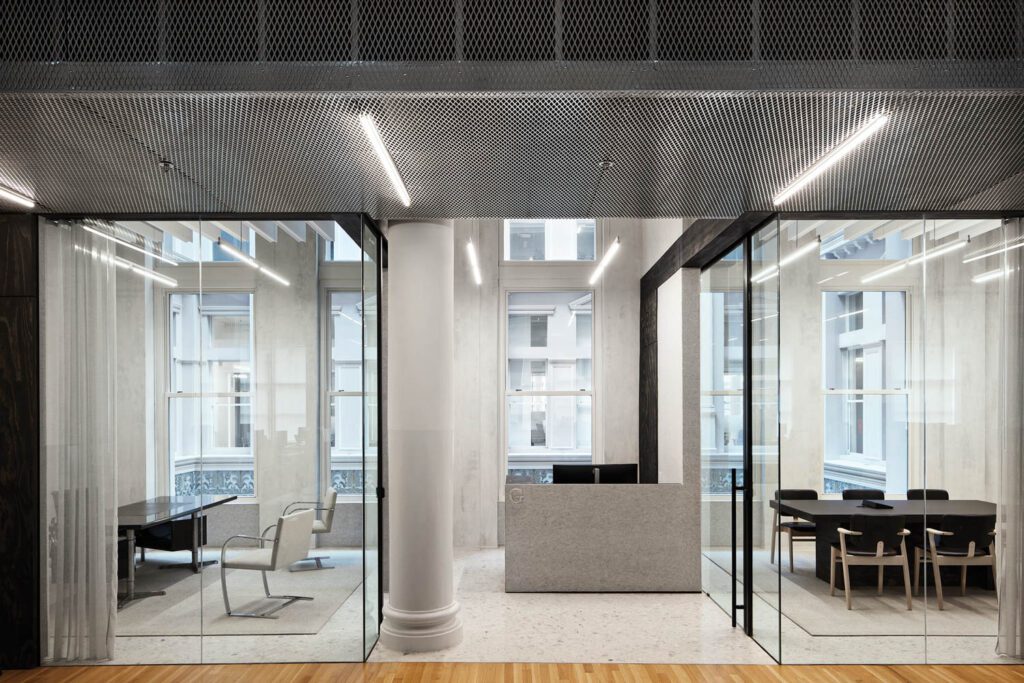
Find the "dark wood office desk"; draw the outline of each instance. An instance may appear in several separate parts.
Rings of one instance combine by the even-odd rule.
[[[194,572],[200,571],[199,552],[199,515],[205,510],[235,500],[238,496],[230,495],[205,495],[201,496],[163,496],[128,504],[118,508],[118,535],[124,534],[128,545],[127,589],[125,593],[119,595],[119,607],[133,600],[164,594],[163,591],[135,592],[135,547],[136,535],[138,531],[159,525],[188,516],[192,518],[193,538],[191,552],[191,567]]]
[[[908,523],[924,524],[926,508],[929,526],[935,527],[945,514],[968,515],[996,515],[996,505],[990,502],[974,500],[889,500],[879,501],[892,506],[892,509],[878,509],[861,507],[861,501],[855,500],[770,500],[770,506],[785,516],[793,516],[815,523],[816,576],[823,581],[829,581],[830,543],[838,541],[838,528],[847,524],[852,514],[875,516],[904,516]],[[913,563],[913,554],[908,544],[908,553]]]

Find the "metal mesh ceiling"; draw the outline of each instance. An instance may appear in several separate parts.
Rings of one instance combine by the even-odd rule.
[[[865,88],[1024,88],[1024,2],[1015,0],[276,0],[0,0],[0,90],[265,90],[630,90]]]
[[[771,197],[822,154],[879,110],[891,113],[891,124],[783,206],[786,211],[869,210],[1021,209],[1024,205],[1024,94],[1003,92],[943,93],[654,93],[474,95],[202,94],[0,95],[0,183],[35,196],[45,211],[67,213],[267,213],[364,211],[376,217],[430,216],[561,217],[592,216],[724,216],[772,208]],[[372,112],[413,199],[409,209],[400,205],[357,123],[358,113]],[[160,159],[173,161],[173,170],[161,170]],[[615,162],[609,170],[598,167],[604,158]]]

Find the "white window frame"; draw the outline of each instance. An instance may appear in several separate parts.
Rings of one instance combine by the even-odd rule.
[[[518,286],[510,283],[501,286],[501,347],[499,361],[499,388],[500,418],[499,433],[501,458],[500,495],[499,500],[504,500],[504,482],[509,469],[508,428],[508,401],[511,396],[522,397],[542,396],[547,397],[574,397],[589,396],[591,400],[591,452],[590,463],[599,464],[604,462],[603,449],[599,448],[600,430],[598,403],[599,348],[598,293],[592,285],[578,286],[557,285],[551,286]],[[527,390],[513,391],[508,390],[508,345],[509,295],[515,293],[526,293],[531,292],[577,292],[588,293],[592,296],[591,309],[591,390],[557,391],[552,390],[540,391]],[[586,264],[588,276],[593,267],[593,262],[573,262]],[[547,358],[548,363],[561,359]],[[532,265],[552,262],[533,262]]]
[[[332,392],[331,375],[333,360],[331,356],[330,337],[330,297],[332,292],[352,292],[361,293],[363,285],[362,268],[362,261],[320,261],[319,298],[321,311],[318,315],[321,322],[320,339],[321,353],[320,392],[322,396],[320,418],[320,487],[324,489],[331,483],[330,414],[331,399],[335,396],[361,396],[365,402],[365,369],[361,364],[360,377],[361,392]],[[362,494],[339,494],[338,502],[363,502]],[[356,469],[363,470],[363,454],[361,450],[356,463]],[[361,343],[365,345],[365,330],[361,336]],[[361,420],[361,429],[366,430],[365,420]],[[359,443],[364,444],[365,440],[362,436]]]
[[[827,416],[825,407],[829,396],[885,396],[890,395],[906,397],[908,421],[907,429],[906,478],[908,485],[912,480],[912,467],[914,448],[913,420],[909,419],[914,408],[911,389],[912,375],[912,287],[905,285],[891,284],[884,286],[860,282],[859,272],[855,283],[843,284],[830,282],[828,286],[819,286],[818,301],[822,367],[820,381],[822,396],[820,403],[820,417],[822,428],[822,469],[820,481],[823,488],[828,475],[828,458],[825,449],[827,434]],[[904,345],[905,367],[904,385],[901,390],[887,389],[836,389],[825,386],[824,361],[827,351],[825,347],[824,309],[823,295],[830,292],[838,293],[847,292],[902,292],[904,296]],[[871,268],[877,269],[880,261],[858,261],[857,264],[870,264]],[[888,489],[888,465],[886,465],[886,483],[882,487]]]
[[[174,482],[180,463],[175,461],[171,452],[169,424],[171,413],[171,401],[177,399],[232,398],[249,397],[250,418],[254,423],[256,412],[256,298],[254,288],[245,286],[229,287],[176,288],[166,291],[163,298],[165,310],[162,316],[163,369],[161,373],[164,390],[163,414],[161,420],[163,432],[161,439],[163,451],[163,461],[167,469],[166,477],[160,488],[170,495],[174,495]],[[249,392],[176,392],[171,390],[172,357],[173,345],[170,336],[172,332],[170,317],[173,312],[170,302],[173,295],[198,295],[225,293],[248,294],[250,298],[250,357]],[[253,473],[253,494],[249,496],[239,496],[238,501],[246,503],[258,502],[259,488],[259,471],[256,444],[255,424],[251,424],[250,443],[251,455],[244,458],[246,466],[251,462]],[[201,468],[206,465],[230,465],[243,463],[242,457],[232,455],[220,456],[202,453],[196,462]]]
[[[505,238],[508,221],[518,219],[500,218],[500,231],[501,235],[499,257],[501,267],[523,268],[529,268],[549,266],[558,266],[574,268],[579,267],[587,268],[589,273],[598,264],[604,252],[604,228],[602,219],[598,218],[593,219],[595,223],[595,258],[589,261],[573,260],[550,260],[546,259],[541,261],[519,260],[505,259]],[[525,219],[526,220],[553,220],[549,218]],[[569,220],[589,220],[586,218],[580,217]]]

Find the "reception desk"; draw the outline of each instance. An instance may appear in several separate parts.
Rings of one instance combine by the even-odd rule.
[[[505,592],[695,592],[700,590],[700,544],[698,520],[688,514],[688,493],[681,484],[603,484],[543,485],[510,483],[506,485],[505,522]]]

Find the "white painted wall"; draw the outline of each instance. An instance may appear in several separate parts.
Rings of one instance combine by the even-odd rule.
[[[682,317],[683,297],[683,274],[680,269],[659,288],[657,294],[658,302],[657,325],[657,366],[658,391],[657,396],[658,428],[658,483],[683,483],[683,353],[683,321]]]

